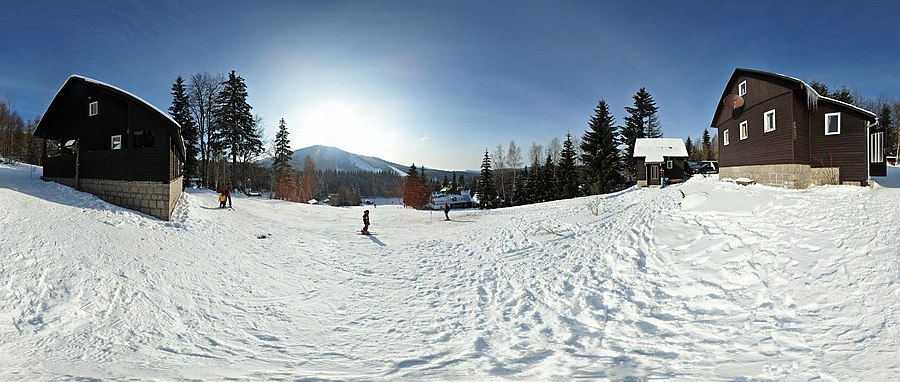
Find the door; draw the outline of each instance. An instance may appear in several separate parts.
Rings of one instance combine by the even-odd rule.
[[[648,165],[648,185],[660,185],[659,172],[659,165],[655,164],[650,164],[652,165]]]
[[[869,155],[869,170],[870,176],[887,176],[887,164],[885,160],[885,142],[883,129],[877,129],[869,134],[869,147],[868,151]]]

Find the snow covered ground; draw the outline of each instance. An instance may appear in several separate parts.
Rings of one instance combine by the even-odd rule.
[[[28,166],[2,166],[0,174],[0,379],[323,379],[543,380],[584,378],[592,380],[892,380],[900,371],[900,216],[900,188],[835,186],[790,190],[716,182],[715,178],[694,178],[682,186],[624,191],[616,194],[489,211],[452,211],[450,223],[433,214],[384,205],[370,210],[374,236],[359,236],[362,208],[311,206],[257,198],[235,198],[235,210],[219,210],[213,193],[193,190],[182,197],[172,222],[159,221],[59,185],[39,181]],[[900,187],[900,170],[893,168],[885,184]]]

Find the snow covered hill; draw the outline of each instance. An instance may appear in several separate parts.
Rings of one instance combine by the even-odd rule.
[[[37,180],[29,166],[0,167],[0,379],[321,379],[538,380],[583,378],[593,380],[891,380],[899,373],[900,299],[900,188],[835,186],[788,191],[760,186],[742,187],[708,178],[694,178],[682,186],[624,191],[616,194],[489,211],[451,211],[452,221],[444,222],[435,214],[389,206],[370,208],[373,236],[360,236],[362,208],[334,208],[246,198],[234,199],[235,210],[217,210],[214,193],[194,190],[184,195],[171,222],[158,221],[62,186]],[[891,168],[892,181],[899,185],[900,171]]]
[[[316,169],[321,170],[331,169],[341,171],[394,172],[404,176],[411,164],[399,164],[387,161],[380,158],[360,155],[348,152],[334,147],[319,145],[315,145],[293,151],[292,162],[293,168],[301,170],[305,167],[305,157],[310,155],[315,161]],[[451,176],[453,171],[425,168],[428,176],[435,179],[441,179],[445,176]],[[468,170],[456,172],[461,175],[465,174],[470,177],[480,172]],[[262,163],[271,164],[272,158],[261,159]]]

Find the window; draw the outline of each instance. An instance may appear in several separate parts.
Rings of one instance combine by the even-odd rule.
[[[648,177],[652,180],[655,180],[659,178],[659,169],[657,165],[651,165],[650,168],[650,177]]]
[[[740,123],[740,140],[745,140],[748,136],[748,121],[744,121]]]
[[[113,135],[111,138],[111,149],[114,150],[118,150],[122,149],[122,135]]]
[[[738,95],[740,96],[744,96],[747,92],[747,85],[746,80],[739,84]]]
[[[666,168],[668,169],[672,169],[673,167],[673,162],[672,160],[668,160],[666,163]]]
[[[827,113],[825,116],[825,135],[835,135],[840,134],[841,115],[838,111],[837,113]]]
[[[134,148],[150,147],[154,147],[155,140],[152,134],[152,130],[142,130],[134,132]]]
[[[769,111],[764,114],[764,124],[765,122],[764,132],[770,132],[776,130],[775,109]]]
[[[879,163],[884,162],[883,141],[883,132],[878,132],[870,135],[870,163]]]
[[[94,101],[94,102],[89,103],[89,116],[94,116],[98,114],[98,101]]]
[[[729,146],[729,131],[727,128],[723,133],[723,144],[727,146],[728,144]]]

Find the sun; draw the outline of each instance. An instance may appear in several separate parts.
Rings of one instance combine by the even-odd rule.
[[[365,119],[357,106],[335,101],[327,101],[313,106],[302,118],[301,129],[305,132],[303,140],[308,140],[310,145],[318,144],[338,147],[350,151],[373,151],[371,145],[376,144],[378,140],[370,139],[378,132],[373,131],[371,124]]]

